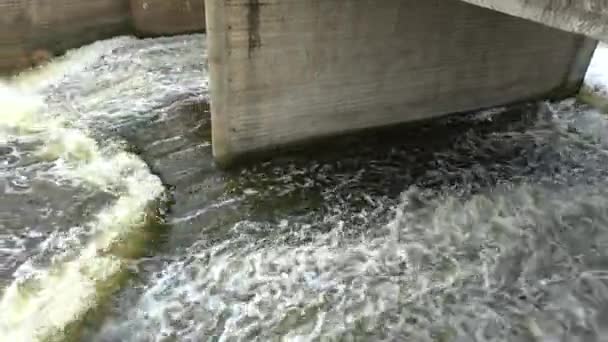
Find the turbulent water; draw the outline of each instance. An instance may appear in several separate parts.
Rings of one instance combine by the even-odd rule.
[[[555,103],[532,103],[413,124],[369,136],[345,137],[271,161],[231,172],[217,171],[211,157],[204,35],[145,40],[123,37],[86,46],[40,70],[31,71],[0,85],[0,309],[0,341],[82,340],[97,341],[608,341],[608,118],[601,112],[572,100]]]

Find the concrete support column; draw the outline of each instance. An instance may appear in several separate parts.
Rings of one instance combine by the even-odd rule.
[[[583,37],[454,0],[206,0],[214,154],[219,164],[226,165],[247,154],[346,132],[428,118],[449,113],[505,104],[521,100],[546,96],[560,90],[566,95],[578,90],[596,43]]]

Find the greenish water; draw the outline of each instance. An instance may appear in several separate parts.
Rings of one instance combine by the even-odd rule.
[[[606,114],[571,100],[558,103],[534,103],[438,119],[368,134],[329,140],[308,149],[229,172],[219,171],[212,162],[206,87],[205,49],[203,35],[144,40],[121,38],[85,47],[47,69],[21,77],[2,87],[0,101],[6,104],[0,115],[0,172],[3,192],[0,213],[0,340],[171,341],[601,341],[608,333],[608,248],[608,151]]]

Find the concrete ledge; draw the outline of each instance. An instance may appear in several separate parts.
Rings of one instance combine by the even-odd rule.
[[[593,51],[594,43],[580,36],[454,0],[268,0],[206,0],[214,155],[220,165],[227,166],[244,156],[334,135],[510,103],[532,98],[572,95],[578,90]]]
[[[515,16],[538,22],[548,26],[563,30],[588,36],[600,41],[608,41],[608,2],[604,0],[489,0],[461,0],[469,3],[498,11]]]

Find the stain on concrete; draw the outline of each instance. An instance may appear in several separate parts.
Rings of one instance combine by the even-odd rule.
[[[249,0],[248,23],[249,30],[248,49],[248,56],[251,57],[253,51],[261,46],[261,39],[259,30],[260,20],[260,11],[261,5],[259,0]]]

